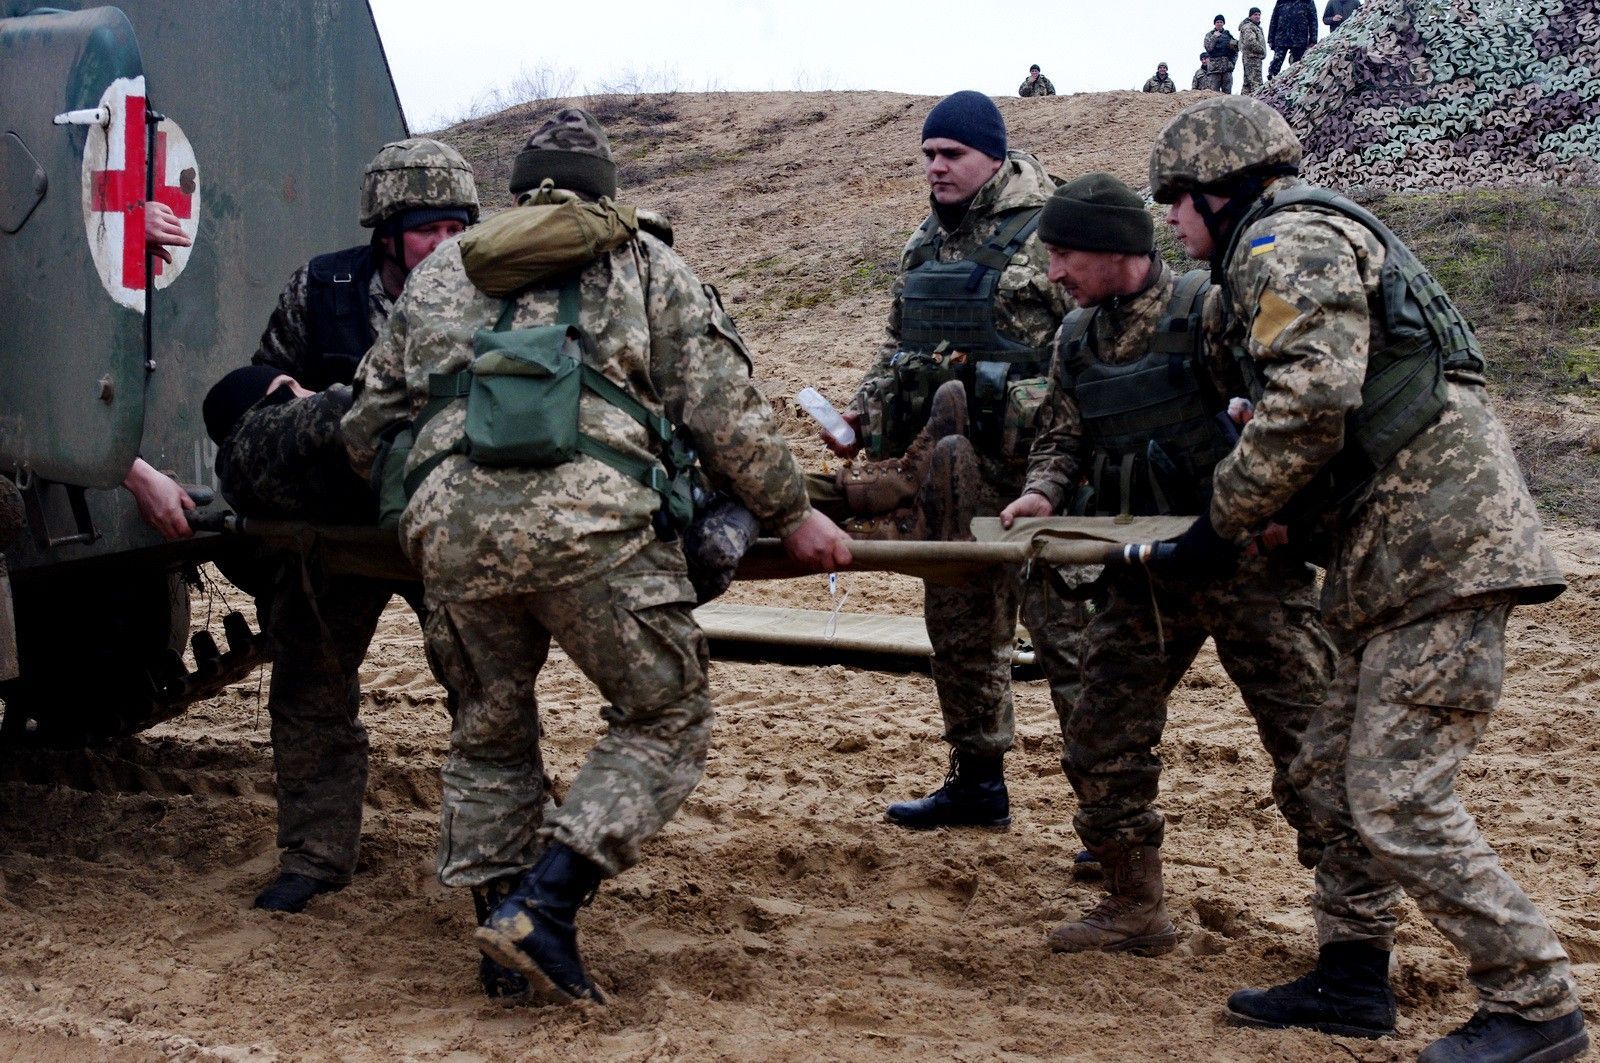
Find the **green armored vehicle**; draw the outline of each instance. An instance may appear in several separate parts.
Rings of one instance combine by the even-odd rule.
[[[73,740],[128,734],[172,716],[261,659],[243,618],[229,618],[223,653],[207,633],[196,636],[193,671],[176,657],[189,640],[189,600],[182,574],[225,548],[217,535],[167,543],[142,523],[131,494],[119,486],[138,456],[203,495],[212,487],[214,449],[202,427],[200,400],[215,379],[249,360],[285,278],[315,253],[361,241],[355,201],[362,167],[380,145],[408,134],[371,12],[364,0],[228,0],[126,0],[106,7],[63,0],[0,0],[0,496],[0,529],[7,573],[0,585],[0,693],[5,702],[3,735]],[[173,249],[170,264],[147,253],[144,234],[145,202],[165,203],[194,243]]]

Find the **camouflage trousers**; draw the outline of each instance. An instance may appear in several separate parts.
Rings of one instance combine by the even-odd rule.
[[[1079,694],[1079,657],[1088,606],[1060,596],[1045,578],[1023,580],[1017,566],[1005,566],[993,577],[957,586],[925,581],[924,615],[933,650],[931,670],[944,724],[944,740],[960,751],[978,756],[998,756],[1011,748],[1014,738],[1014,711],[1010,677],[1019,612],[1045,672],[1058,713],[1076,704]],[[972,442],[964,436],[947,436],[936,443],[918,500],[931,539],[945,541],[968,540],[973,516],[992,516],[1021,490],[1018,484],[1007,485],[985,475]]]
[[[446,886],[472,886],[529,869],[547,844],[560,841],[614,876],[638,861],[640,844],[663,828],[703,775],[713,720],[707,682],[708,646],[692,615],[694,596],[680,549],[657,541],[609,573],[573,587],[441,605],[429,618],[425,630],[430,650],[460,696],[444,768],[439,878]],[[606,730],[573,779],[562,804],[546,817],[536,680],[548,656],[552,638],[604,695]]]
[[[1263,57],[1248,57],[1242,60],[1242,94],[1254,94],[1263,85]]]
[[[1232,61],[1222,66],[1213,61],[1209,66],[1205,87],[1218,92],[1231,94],[1233,90],[1233,79],[1234,65]]]
[[[1063,768],[1080,802],[1073,822],[1085,845],[1162,845],[1165,819],[1155,805],[1162,765],[1156,750],[1167,721],[1168,699],[1210,636],[1225,671],[1239,690],[1272,763],[1272,796],[1282,816],[1297,831],[1298,857],[1307,868],[1317,864],[1328,836],[1321,832],[1288,777],[1307,724],[1324,699],[1333,672],[1335,650],[1319,619],[1313,569],[1288,557],[1244,558],[1232,579],[1192,584],[1153,580],[1140,571],[1107,570],[1105,606],[1094,614],[1085,636],[1082,697],[1075,711],[1062,719],[1064,743]]]
[[[351,576],[318,577],[297,558],[283,559],[270,591],[257,600],[258,612],[274,650],[268,704],[276,781],[281,870],[329,882],[348,883],[357,863],[368,762],[368,737],[359,717],[360,693],[358,674],[384,608],[398,588],[392,583]]]
[[[1366,940],[1392,949],[1400,891],[1408,892],[1428,919],[1469,959],[1469,977],[1487,1008],[1541,1021],[1569,1013],[1578,1003],[1567,955],[1539,911],[1506,872],[1454,790],[1458,772],[1487,729],[1503,680],[1509,597],[1497,594],[1366,637],[1339,665],[1329,696],[1307,730],[1291,776],[1332,839],[1316,877],[1315,913],[1320,943]]]

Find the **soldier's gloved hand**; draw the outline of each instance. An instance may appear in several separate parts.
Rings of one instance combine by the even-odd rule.
[[[1205,512],[1192,525],[1170,543],[1171,550],[1156,550],[1146,563],[1151,571],[1164,578],[1197,582],[1207,581],[1231,569],[1237,559],[1239,547],[1219,535],[1213,527],[1209,512]]]

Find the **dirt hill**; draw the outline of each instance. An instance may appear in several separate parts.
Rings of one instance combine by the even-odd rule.
[[[720,720],[706,779],[637,868],[604,888],[582,920],[584,950],[615,1005],[602,1013],[492,1007],[475,994],[470,901],[432,878],[447,718],[410,614],[398,607],[385,618],[362,676],[372,755],[363,859],[355,884],[294,917],[263,916],[245,905],[275,869],[271,753],[260,677],[137,739],[92,752],[0,751],[0,1056],[35,1060],[276,1059],[960,1060],[1027,1059],[1404,1060],[1473,1011],[1460,958],[1408,905],[1394,972],[1403,1015],[1398,1039],[1378,1043],[1231,1028],[1219,1016],[1228,991],[1298,975],[1315,954],[1306,899],[1312,885],[1270,803],[1268,765],[1236,693],[1209,650],[1175,693],[1164,747],[1170,904],[1185,939],[1163,958],[1050,955],[1044,933],[1096,903],[1101,885],[1073,873],[1072,792],[1060,774],[1058,727],[1042,683],[1017,687],[1018,745],[1008,761],[1016,821],[1010,832],[906,834],[880,821],[883,804],[930,788],[945,765],[931,683],[924,676],[717,662],[711,675]],[[684,255],[729,298],[788,434],[809,462],[822,456],[787,400],[805,382],[845,400],[877,341],[899,245],[922,217],[924,194],[914,149],[926,97],[840,93],[650,97],[597,101],[615,137],[627,199],[671,213]],[[1600,883],[1591,810],[1600,805],[1599,533],[1571,520],[1553,536],[1573,586],[1551,606],[1517,612],[1504,702],[1461,787],[1506,864],[1539,902],[1571,952],[1591,1022],[1600,1003]],[[1059,176],[1101,166],[1141,185],[1148,142],[1186,99],[1119,94],[1001,102],[1016,146],[1032,148]],[[603,725],[595,691],[556,653],[538,689],[550,771],[567,779]],[[446,132],[472,156],[485,189],[501,189],[531,116],[510,112]],[[909,580],[846,575],[847,609],[917,611],[921,595]],[[825,607],[825,580],[736,587],[738,599]],[[1561,413],[1554,388],[1585,417],[1577,387],[1540,378],[1519,402]],[[196,601],[197,616],[245,603],[243,594],[212,584]],[[1467,226],[1433,211],[1418,221],[1443,233]],[[1580,449],[1559,452],[1556,465],[1594,459]]]

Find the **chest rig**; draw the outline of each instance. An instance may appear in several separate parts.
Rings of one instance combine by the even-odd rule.
[[[312,365],[304,367],[308,377],[299,381],[310,390],[320,391],[336,383],[351,384],[357,365],[376,339],[368,309],[370,287],[376,271],[375,257],[371,245],[362,245],[341,251],[314,257],[307,266],[307,330],[312,349]]]
[[[1224,397],[1215,394],[1199,364],[1205,343],[1200,312],[1209,287],[1207,270],[1197,269],[1180,276],[1143,357],[1119,366],[1104,363],[1094,352],[1095,307],[1075,310],[1065,319],[1057,348],[1057,386],[1072,395],[1080,413],[1088,459],[1088,484],[1073,504],[1075,514],[1139,516],[1197,512],[1209,501],[1214,465],[1229,451],[1236,436],[1225,424]]]
[[[903,349],[891,362],[896,385],[887,405],[885,454],[900,454],[926,422],[934,391],[947,380],[960,379],[967,385],[973,439],[983,451],[994,454],[1000,450],[1008,382],[1044,374],[1048,352],[1002,335],[996,324],[995,302],[1003,272],[1037,229],[1040,208],[1022,208],[1008,213],[990,239],[965,258],[942,262],[939,257],[944,239],[935,216],[924,222],[904,276],[900,330]]]

